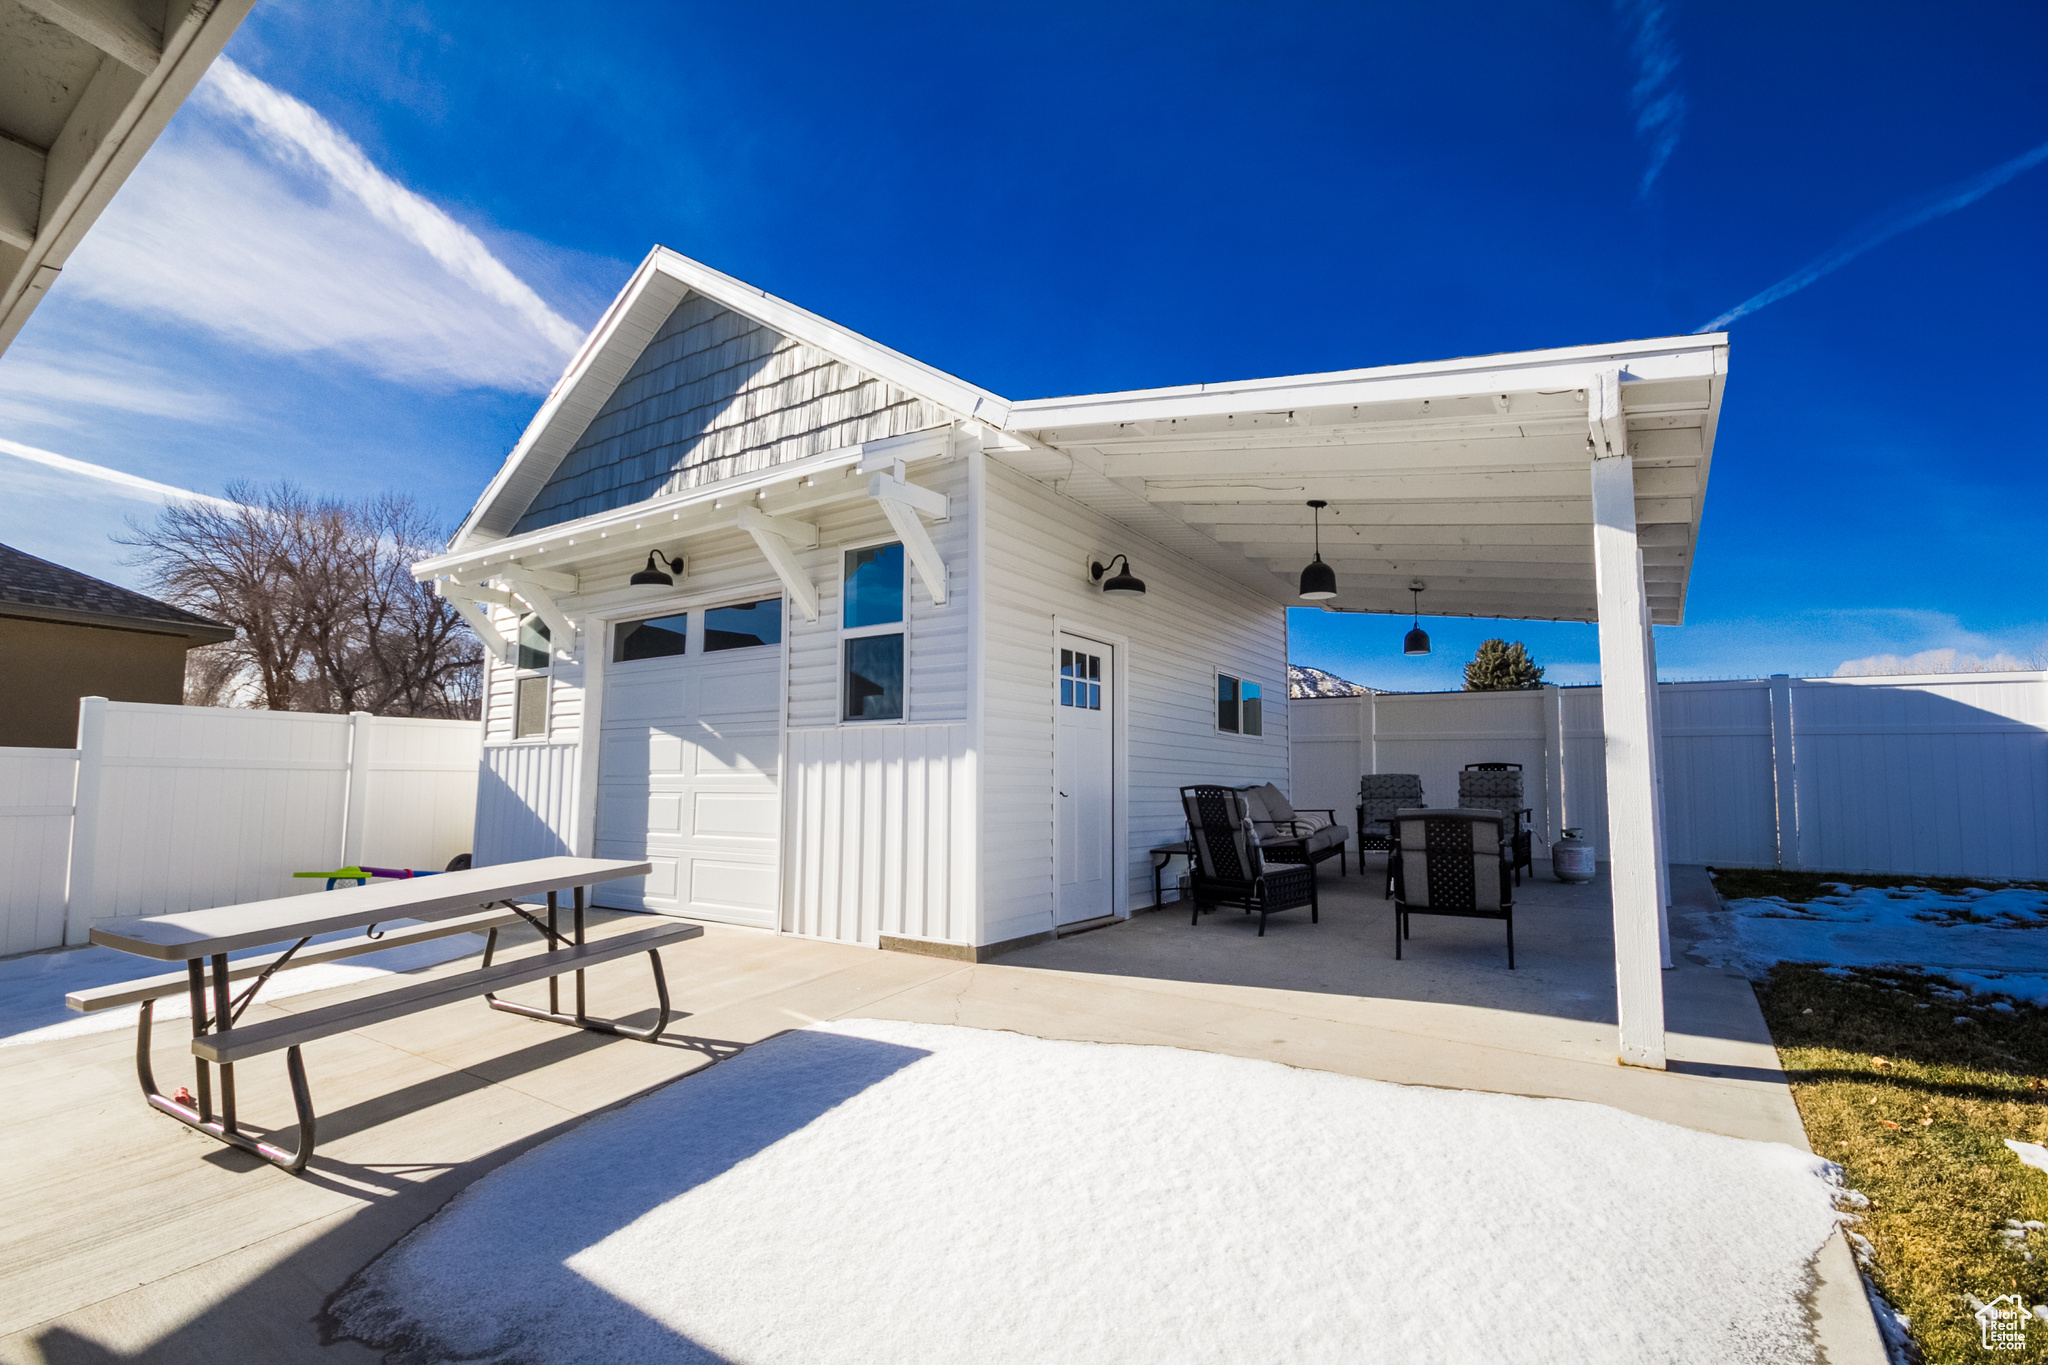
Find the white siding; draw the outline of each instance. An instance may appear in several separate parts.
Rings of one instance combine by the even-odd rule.
[[[882,935],[961,943],[973,942],[973,769],[965,724],[836,726],[790,730],[785,782],[784,927],[793,933],[872,945]]]
[[[1118,656],[1125,705],[1127,770],[1117,776],[1126,800],[1125,905],[1140,906],[1150,901],[1150,847],[1184,837],[1178,788],[1189,783],[1289,782],[1285,608],[1259,598],[992,460],[987,467],[985,766],[983,776],[983,917],[978,943],[1000,942],[1052,929],[1054,909],[1054,637],[1057,629],[1126,641]],[[1218,669],[1262,684],[1265,736],[1253,740],[1215,729],[1214,671]],[[1141,598],[1105,598],[1086,577],[1087,558],[1127,552],[1149,591]]]

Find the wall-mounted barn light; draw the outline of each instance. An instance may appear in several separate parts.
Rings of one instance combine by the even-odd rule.
[[[1319,512],[1329,504],[1321,499],[1307,501],[1315,520],[1315,555],[1311,564],[1302,570],[1299,583],[1299,596],[1305,600],[1332,600],[1337,594],[1336,576],[1333,568],[1320,559]]]
[[[1424,656],[1431,653],[1431,644],[1428,634],[1419,627],[1419,592],[1427,588],[1422,579],[1411,579],[1412,605],[1414,609],[1414,624],[1404,641],[1404,656]]]
[[[631,586],[673,586],[674,580],[672,576],[683,574],[686,562],[680,556],[672,559],[655,550],[650,551],[645,569],[633,574],[629,581]]]
[[[1130,595],[1143,595],[1146,591],[1146,584],[1131,573],[1130,561],[1126,555],[1119,554],[1112,557],[1107,565],[1093,561],[1090,566],[1091,578],[1102,583],[1101,591],[1105,594]],[[1120,561],[1124,564],[1123,570],[1103,582],[1103,576]]]

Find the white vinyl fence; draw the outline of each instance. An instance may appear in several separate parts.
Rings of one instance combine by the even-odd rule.
[[[1656,695],[1668,853],[1673,862],[1897,874],[2048,878],[2048,674],[2028,672],[1660,684]],[[1430,805],[1455,805],[1459,769],[1472,762],[1520,762],[1539,840],[1547,844],[1565,827],[1575,827],[1608,856],[1601,689],[1545,687],[1524,692],[1404,694],[1293,700],[1290,725],[1296,805],[1337,808],[1347,825],[1364,772],[1420,773]]]
[[[470,849],[482,733],[479,723],[112,702],[91,697],[82,701],[78,750],[0,748],[0,956],[84,941],[95,921],[191,909],[322,889],[325,883],[291,875],[366,860],[381,866],[437,868]]]

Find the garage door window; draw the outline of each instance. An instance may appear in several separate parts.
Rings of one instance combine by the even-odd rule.
[[[842,717],[848,721],[901,721],[905,712],[905,585],[903,548],[898,542],[846,551],[844,562],[842,621]]]
[[[688,617],[686,613],[668,616],[621,622],[614,627],[613,662],[625,662],[679,656],[685,653]]]
[[[707,653],[720,651],[778,645],[782,642],[782,602],[780,597],[713,608],[706,610],[702,649]]]

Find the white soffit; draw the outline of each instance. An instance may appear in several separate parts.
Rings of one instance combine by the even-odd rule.
[[[578,352],[451,543],[458,550],[506,535],[620,384],[667,318],[689,293],[696,292],[775,331],[812,345],[883,381],[962,417],[999,425],[1008,417],[1008,401],[663,246],[651,250]]]
[[[1681,623],[1726,371],[1727,338],[1718,334],[1501,355],[1306,376],[1028,401],[1012,405],[1011,436],[990,443],[997,457],[1141,533],[1277,600],[1299,605],[1297,576],[1314,552],[1309,499],[1323,499],[1322,556],[1338,570],[1338,610],[1406,613],[1411,579],[1427,583],[1420,607],[1429,615],[1596,620],[1586,390],[1602,371],[1620,369],[1648,594],[1657,623]]]

